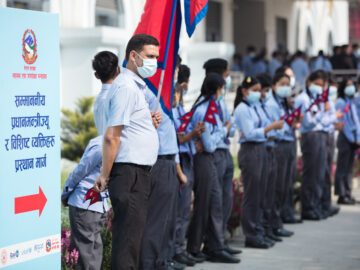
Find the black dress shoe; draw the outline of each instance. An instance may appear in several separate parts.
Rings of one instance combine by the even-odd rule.
[[[272,232],[277,236],[282,237],[289,237],[293,235],[294,233],[283,228],[278,228],[280,229],[276,229]]]
[[[283,219],[283,223],[288,224],[296,224],[304,222],[300,219],[298,219],[294,217],[288,217]]]
[[[235,249],[232,248],[227,245],[224,245],[224,250],[230,254],[232,255],[241,254],[242,252],[241,250]]]
[[[330,217],[335,215],[339,213],[340,209],[340,207],[331,205],[328,211],[328,216]]]
[[[201,252],[193,253],[189,253],[189,257],[194,260],[198,263],[204,262],[208,257],[209,256],[206,256],[203,252],[199,251]]]
[[[240,263],[240,259],[234,257],[224,250],[219,250],[215,251],[209,252],[209,257],[207,260],[212,262],[229,263]]]
[[[319,217],[316,213],[312,212],[307,212],[309,213],[303,213],[302,215],[302,219],[305,220],[309,220],[316,221],[320,220],[320,215]]]
[[[271,232],[270,232],[266,234],[266,238],[267,237],[274,241],[278,242],[282,242],[283,240],[279,237],[275,235]]]
[[[347,205],[351,205],[355,204],[355,202],[349,198],[347,197],[340,196],[338,199],[337,203],[340,204]]]
[[[352,204],[356,204],[356,199],[354,197],[350,196],[346,197],[349,199]]]
[[[275,241],[274,241],[269,238],[265,236],[263,240],[264,241],[270,245],[270,247],[273,247],[275,245]]]
[[[186,266],[185,264],[182,264],[172,260],[168,261],[168,267],[171,269],[172,268],[176,270],[183,270],[187,267]]]
[[[263,249],[267,249],[271,247],[268,243],[263,240],[255,241],[247,241],[246,239],[245,243],[245,247],[254,248]]]
[[[197,262],[189,258],[185,252],[181,252],[183,253],[177,254],[173,257],[173,260],[179,263],[189,266],[194,266],[196,263]]]

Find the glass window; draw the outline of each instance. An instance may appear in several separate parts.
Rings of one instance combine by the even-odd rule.
[[[123,27],[124,25],[124,13],[122,0],[97,0],[96,3],[96,7],[95,22],[96,26],[104,26]]]

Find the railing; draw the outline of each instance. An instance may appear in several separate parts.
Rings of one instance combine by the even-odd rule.
[[[356,82],[360,74],[360,70],[352,69],[350,70],[342,69],[340,70],[333,70],[333,72],[332,72],[335,76],[337,81],[340,82],[346,77],[350,78]]]

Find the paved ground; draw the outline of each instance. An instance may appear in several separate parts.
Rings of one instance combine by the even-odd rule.
[[[244,269],[249,270],[360,270],[360,204],[353,206],[342,206],[341,211],[337,216],[318,222],[314,222],[308,221],[298,225],[288,225],[286,228],[295,232],[294,236],[277,245],[269,250],[260,250],[244,248],[243,239],[235,239],[231,246],[241,248],[244,252],[239,256],[243,262],[236,265],[204,263],[188,269],[198,270],[202,269],[211,270],[215,269],[226,270]],[[353,193],[359,202],[360,199],[360,188]]]

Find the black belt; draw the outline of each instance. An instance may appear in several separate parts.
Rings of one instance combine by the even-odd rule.
[[[169,160],[174,161],[175,159],[175,155],[158,155],[158,159],[167,160]]]
[[[142,169],[148,172],[150,172],[152,170],[152,166],[142,165],[140,165],[132,163],[125,163],[119,162],[121,163],[115,163],[113,164],[113,168],[117,166],[127,165],[130,166]]]
[[[241,145],[258,145],[265,144],[265,142],[256,142],[248,141],[246,142],[242,142]]]

